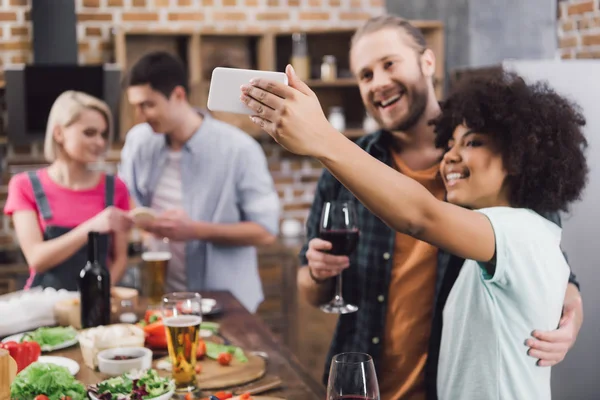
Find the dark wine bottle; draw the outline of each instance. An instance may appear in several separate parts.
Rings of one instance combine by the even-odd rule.
[[[79,285],[81,300],[81,324],[83,329],[110,324],[111,309],[110,286],[110,274],[107,268],[105,268],[99,260],[98,253],[98,246],[99,232],[89,232],[87,249],[88,255],[88,260],[85,266],[80,272]]]

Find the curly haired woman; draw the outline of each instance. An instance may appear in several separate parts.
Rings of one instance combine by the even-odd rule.
[[[252,97],[266,105],[277,96],[281,105],[270,108],[268,120],[264,115],[251,117],[283,146],[293,152],[316,157],[367,207],[398,231],[411,235],[465,259],[446,302],[438,368],[438,395],[440,399],[551,399],[550,368],[539,368],[526,351],[522,340],[536,327],[555,328],[559,322],[570,270],[560,249],[561,228],[540,215],[568,209],[569,204],[579,199],[585,186],[588,170],[584,152],[587,143],[581,129],[586,122],[577,107],[542,83],[528,85],[518,76],[506,73],[467,81],[452,94],[442,106],[441,115],[434,121],[437,146],[446,149],[439,168],[447,191],[447,202],[438,200],[423,186],[371,157],[327,124],[315,94],[289,70],[290,87],[262,80],[253,83]]]

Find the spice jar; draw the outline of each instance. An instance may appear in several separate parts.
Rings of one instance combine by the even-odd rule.
[[[326,81],[333,81],[337,79],[337,67],[336,60],[335,56],[331,55],[326,55],[323,57],[323,61],[321,65],[321,80]]]
[[[292,38],[292,54],[290,62],[295,71],[297,76],[302,80],[306,80],[310,78],[310,59],[308,55],[308,45],[306,35],[305,33],[293,33]]]
[[[342,107],[337,106],[331,107],[330,112],[328,118],[329,123],[338,131],[342,132],[346,129],[345,116]]]

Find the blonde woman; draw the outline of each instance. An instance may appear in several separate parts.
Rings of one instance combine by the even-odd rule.
[[[118,283],[125,271],[127,256],[127,233],[133,223],[127,215],[130,203],[126,185],[118,178],[90,168],[90,164],[98,162],[110,146],[113,134],[111,113],[105,102],[81,92],[66,91],[55,100],[49,115],[44,146],[44,154],[50,166],[34,171],[15,175],[11,180],[4,212],[12,218],[18,240],[30,269],[30,275],[25,288],[39,286],[76,291],[79,273],[86,263],[87,233],[95,230],[101,233],[99,247],[100,260],[105,261],[110,271],[112,284]]]

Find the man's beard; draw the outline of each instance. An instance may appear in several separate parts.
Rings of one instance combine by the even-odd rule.
[[[424,113],[427,106],[429,94],[425,85],[418,87],[414,87],[411,93],[411,101],[406,116],[392,126],[386,128],[392,131],[408,131],[420,120]]]

